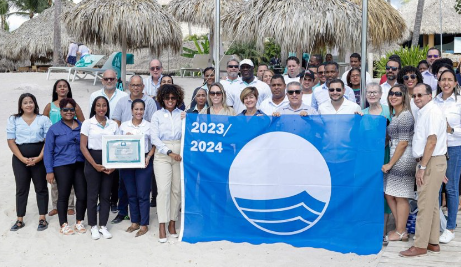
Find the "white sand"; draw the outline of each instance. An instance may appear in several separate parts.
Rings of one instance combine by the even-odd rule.
[[[107,225],[114,237],[110,240],[92,241],[89,231],[84,235],[63,236],[59,232],[58,216],[48,217],[49,229],[37,233],[38,215],[34,190],[32,184],[28,202],[27,213],[24,219],[26,226],[17,232],[8,231],[16,220],[15,203],[15,183],[11,163],[11,154],[6,141],[6,123],[9,116],[17,111],[17,102],[20,95],[25,92],[33,93],[37,98],[41,112],[51,99],[52,87],[57,78],[66,78],[65,74],[53,74],[48,82],[44,73],[0,73],[1,98],[0,130],[0,150],[2,154],[0,164],[0,266],[170,266],[338,266],[344,267],[369,266],[376,266],[382,255],[359,256],[355,254],[342,254],[321,249],[305,248],[296,248],[286,244],[252,245],[247,243],[215,242],[192,244],[180,242],[171,237],[166,245],[158,243],[158,223],[155,208],[151,208],[149,233],[136,239],[134,234],[129,234],[124,231],[129,225],[128,220],[116,225]],[[100,82],[94,87],[91,79],[71,83],[74,98],[88,116],[90,93],[101,88]],[[190,99],[193,89],[201,84],[203,80],[196,78],[175,78],[175,83],[185,87],[187,99]],[[73,226],[75,220],[74,216],[69,216],[69,223]],[[114,218],[115,214],[111,213],[109,220]]]

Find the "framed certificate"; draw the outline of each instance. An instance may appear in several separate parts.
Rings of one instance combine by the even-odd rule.
[[[113,135],[111,136],[102,136],[102,165],[106,168],[110,169],[117,168],[145,168],[145,144],[144,135]]]

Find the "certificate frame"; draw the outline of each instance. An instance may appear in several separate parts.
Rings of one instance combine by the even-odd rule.
[[[145,168],[145,142],[144,135],[102,135],[102,164],[105,168],[112,169],[135,168]]]

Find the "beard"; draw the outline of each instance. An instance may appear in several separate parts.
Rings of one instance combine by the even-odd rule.
[[[228,78],[234,79],[238,77],[238,73],[236,72],[231,72],[229,73],[228,74]]]
[[[396,79],[396,75],[392,74],[386,74],[387,79],[390,80],[395,80]]]

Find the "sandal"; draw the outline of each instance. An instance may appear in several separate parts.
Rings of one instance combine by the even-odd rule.
[[[48,222],[46,220],[42,219],[40,221],[39,219],[39,224],[37,230],[38,231],[42,231],[47,229],[48,227]]]
[[[138,224],[136,227],[131,226],[127,228],[129,229],[126,230],[126,232],[131,233],[141,228],[140,227]]]
[[[144,229],[141,229],[136,233],[135,237],[138,237],[143,235],[147,233],[148,232],[148,228],[147,225]]]
[[[400,241],[407,242],[409,239],[409,234],[408,236],[407,232],[400,233],[397,231],[394,232],[399,236],[399,239],[394,240],[392,239],[387,238],[388,241]]]
[[[17,220],[13,226],[11,227],[10,231],[17,231],[25,226],[25,223],[22,221]]]
[[[61,228],[60,230],[60,234],[61,233],[64,235],[73,235],[74,233],[74,232],[69,226],[67,223],[64,223]]]

